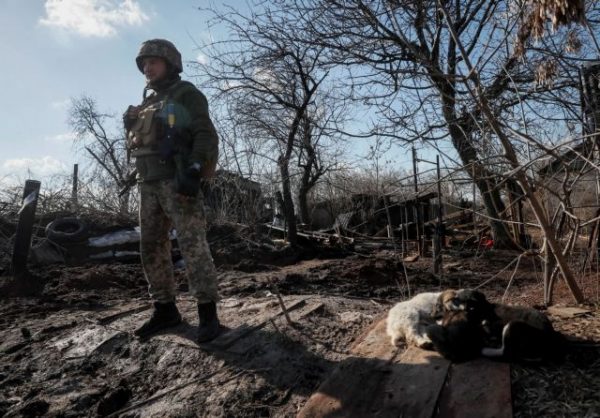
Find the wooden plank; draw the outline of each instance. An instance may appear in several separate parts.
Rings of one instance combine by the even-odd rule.
[[[353,412],[357,416],[370,416],[369,411],[374,392],[386,374],[386,368],[395,354],[395,350],[386,337],[386,317],[375,322],[357,339],[357,343],[349,351],[356,356],[343,360],[334,370],[330,377],[322,383],[318,389],[309,399],[298,415],[299,418],[324,417],[351,417]]]
[[[329,377],[309,399],[298,415],[299,418],[322,417],[395,417],[402,416],[431,418],[450,363],[434,352],[422,350],[412,347],[398,356],[398,349],[391,344],[386,332],[386,317],[377,321],[358,339],[358,343],[351,348],[351,353],[355,356],[342,361]]]
[[[387,317],[384,317],[376,322],[370,327],[357,339],[357,343],[351,347],[350,352],[354,355],[361,357],[369,357],[387,360],[391,360],[397,352],[397,348],[392,345],[386,331],[386,325]]]
[[[371,412],[374,395],[385,378],[388,371],[389,363],[384,360],[373,358],[366,358],[352,357],[344,360],[338,365],[328,379],[322,383],[316,392],[312,395],[299,413],[297,418],[338,417],[350,418],[355,417],[367,417],[374,416]]]
[[[477,360],[459,364],[453,364],[450,369],[448,383],[444,388],[440,396],[439,410],[436,416],[440,418],[512,418],[510,367],[508,363],[495,362],[485,359],[475,359]]]
[[[442,390],[450,364],[450,362],[442,357],[436,352],[423,350],[415,347],[409,347],[406,351],[394,360],[390,368],[390,372],[379,391],[374,394],[375,404],[378,408],[372,411],[374,416],[381,417],[394,417],[429,418],[433,416],[440,391]]]

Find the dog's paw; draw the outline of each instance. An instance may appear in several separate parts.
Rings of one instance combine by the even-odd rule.
[[[415,345],[419,348],[429,350],[433,349],[433,344],[431,340],[426,337],[422,337],[415,340]]]

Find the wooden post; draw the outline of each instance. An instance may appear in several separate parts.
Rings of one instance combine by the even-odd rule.
[[[439,159],[439,154],[436,157],[437,183],[438,202],[437,215],[437,220],[434,237],[433,249],[434,255],[433,253],[434,259],[433,270],[434,274],[442,274],[442,256],[441,252],[442,246],[442,242],[444,237],[442,220],[443,216],[442,209],[441,180],[441,175]]]
[[[13,250],[11,268],[13,275],[16,277],[22,276],[27,270],[26,266],[30,247],[39,193],[41,182],[33,180],[27,180],[24,188],[22,206],[19,212],[19,217]]]
[[[415,203],[414,208],[414,212],[416,229],[416,233],[417,247],[419,256],[424,256],[424,250],[421,239],[421,224],[420,219],[421,219],[419,207],[418,194],[418,183],[417,160],[417,156],[415,147],[413,145],[412,150],[413,167],[414,187],[415,196],[414,201]]]
[[[71,203],[72,209],[76,211],[78,206],[78,164],[74,164],[73,168],[72,187]]]
[[[407,252],[407,239],[408,239],[406,230],[408,221],[407,218],[407,211],[406,202],[404,202],[404,207],[400,209],[400,219],[401,219],[400,223],[402,226],[401,235],[401,239],[402,257],[404,258]]]

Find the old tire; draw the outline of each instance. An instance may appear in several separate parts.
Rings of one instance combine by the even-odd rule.
[[[59,218],[48,224],[45,230],[48,239],[57,243],[79,242],[87,239],[87,226],[81,219],[73,217],[67,217],[65,218]]]

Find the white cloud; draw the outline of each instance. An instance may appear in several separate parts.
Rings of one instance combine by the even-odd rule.
[[[109,0],[46,0],[45,4],[46,16],[40,19],[41,24],[51,27],[55,27],[87,37],[110,37],[117,34],[117,27],[139,26],[150,18],[143,12],[139,4],[133,0],[125,0],[121,1]]]
[[[40,178],[63,172],[68,168],[65,163],[51,156],[45,156],[40,158],[29,158],[9,159],[2,162],[0,170],[0,175],[13,176],[24,176],[29,175]]]
[[[44,137],[44,141],[58,143],[67,143],[72,142],[76,139],[76,134],[72,132],[66,132],[68,133],[63,133],[50,136]]]
[[[66,110],[71,103],[71,99],[64,99],[62,100],[57,100],[50,103],[50,105],[52,109],[61,110]]]
[[[207,56],[201,53],[199,53],[196,58],[196,62],[200,63],[201,64],[206,64],[208,63],[208,59]]]

